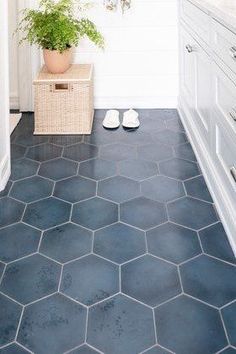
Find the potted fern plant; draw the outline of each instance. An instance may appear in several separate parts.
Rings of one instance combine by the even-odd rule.
[[[96,45],[100,48],[104,48],[104,38],[98,30],[93,22],[86,18],[79,18],[79,14],[77,14],[81,9],[80,0],[40,0],[39,5],[39,9],[25,9],[23,13],[23,17],[19,25],[18,30],[23,32],[23,36],[20,40],[20,43],[27,41],[32,45],[35,44],[43,50],[45,64],[51,73],[64,73],[70,66],[72,58],[72,49],[78,45],[81,38],[87,37]]]

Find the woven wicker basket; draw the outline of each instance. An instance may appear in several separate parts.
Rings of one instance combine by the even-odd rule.
[[[48,72],[45,66],[43,67],[34,83],[35,103],[35,127],[34,134],[38,134],[42,135],[47,134],[57,134],[61,135],[72,134],[91,134],[94,113],[93,102],[93,66],[89,64],[77,65],[72,65],[66,73],[62,74],[52,74]]]

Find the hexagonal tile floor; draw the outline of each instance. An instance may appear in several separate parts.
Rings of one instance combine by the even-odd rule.
[[[212,199],[176,110],[145,110],[139,109],[141,127],[136,131],[125,131],[121,128],[111,131],[103,129],[102,124],[105,110],[96,110],[92,136],[33,136],[33,114],[25,113],[12,136],[12,173],[5,190],[0,192],[0,354],[9,354],[221,354],[233,354],[236,350],[236,260],[223,226],[216,212]]]

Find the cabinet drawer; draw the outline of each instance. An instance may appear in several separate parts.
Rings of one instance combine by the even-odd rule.
[[[236,142],[236,86],[220,68],[215,64],[213,64],[213,92],[214,96],[213,103],[213,107],[220,118],[221,116],[222,123],[227,125],[230,131],[233,138]]]
[[[222,25],[216,21],[217,20],[212,19],[212,46],[213,50],[224,63],[236,74],[236,34],[232,32]]]
[[[229,198],[232,199],[233,203],[236,203],[236,142],[231,136],[228,132],[226,128],[222,123],[218,117],[216,117],[215,130],[215,151],[216,161],[219,173],[222,180],[223,184],[229,195]]]
[[[210,43],[210,17],[204,12],[187,0],[181,0],[180,3],[180,16],[182,20],[186,23],[196,32],[198,36],[202,39],[208,44]]]

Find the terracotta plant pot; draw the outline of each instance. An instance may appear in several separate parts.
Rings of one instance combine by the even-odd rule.
[[[44,59],[46,67],[47,67],[48,71],[54,74],[59,74],[63,73],[68,70],[71,64],[72,58],[72,48],[70,48],[62,53],[56,50],[50,50],[44,49],[43,52]]]

